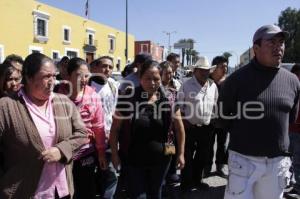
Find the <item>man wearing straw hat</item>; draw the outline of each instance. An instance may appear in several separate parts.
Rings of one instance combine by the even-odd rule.
[[[183,83],[178,93],[178,103],[180,104],[186,133],[185,157],[186,163],[185,167],[182,171],[181,186],[182,192],[188,191],[193,188],[204,190],[210,186],[202,181],[203,171],[209,164],[209,154],[208,150],[211,142],[213,127],[211,124],[211,120],[213,116],[213,111],[216,106],[218,95],[218,90],[216,84],[209,77],[209,71],[215,67],[210,65],[206,57],[200,57],[193,68],[193,76]]]

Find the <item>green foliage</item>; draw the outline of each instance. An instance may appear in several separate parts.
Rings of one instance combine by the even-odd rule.
[[[281,13],[278,19],[278,24],[283,30],[287,31],[291,34],[290,35],[286,42],[286,47],[285,54],[283,60],[283,62],[290,63],[300,63],[300,8],[299,10],[288,7],[288,8],[281,12]]]
[[[232,56],[232,54],[228,52],[224,52],[223,55],[225,58],[230,59],[228,58]]]

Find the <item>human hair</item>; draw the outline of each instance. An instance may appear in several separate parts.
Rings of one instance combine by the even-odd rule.
[[[262,40],[263,39],[259,39],[257,40],[252,44],[256,45],[255,44],[259,46],[261,46]]]
[[[227,60],[229,59],[223,56],[217,56],[213,58],[212,65],[217,65],[221,63],[225,63],[224,62],[228,64],[229,61]]]
[[[110,60],[113,64],[114,61],[113,58],[109,56],[102,56],[97,59],[93,60],[90,64],[90,66],[91,68],[99,65],[100,64],[102,64],[103,60],[106,59]]]
[[[59,64],[66,63],[64,62],[68,63],[70,59],[69,58],[68,56],[63,56],[59,62]]]
[[[9,78],[12,74],[14,71],[18,71],[21,75],[21,70],[17,69],[17,68],[10,64],[8,63],[10,62],[6,62],[2,64],[0,64],[0,97],[4,96],[6,92],[6,84]]]
[[[79,69],[81,65],[87,65],[86,61],[81,58],[77,57],[70,59],[69,64],[68,62],[67,69],[68,75],[71,75],[72,72],[76,70],[78,70],[78,67]]]
[[[39,53],[32,53],[26,57],[24,62],[23,65],[22,75],[23,77],[23,84],[26,85],[27,83],[26,77],[27,78],[31,78],[40,71],[41,68],[43,64],[47,63],[45,62],[50,62],[54,64],[52,59],[49,57],[43,54]]]
[[[141,79],[146,72],[148,70],[152,68],[157,68],[159,71],[159,63],[156,61],[152,60],[148,60],[140,67],[139,76]]]
[[[297,63],[293,65],[291,71],[291,72],[295,74],[300,73],[300,63]]]
[[[24,62],[21,56],[15,54],[11,54],[7,56],[4,61],[3,64],[7,64],[7,63],[11,65],[12,62],[17,62],[21,64],[22,66]]]
[[[172,70],[172,63],[171,63],[168,61],[164,61],[159,64],[160,74],[162,76],[164,70],[168,69],[170,66]]]
[[[168,59],[166,60],[171,62],[173,59],[181,57],[179,55],[179,54],[174,53],[170,53],[167,57],[166,59]]]

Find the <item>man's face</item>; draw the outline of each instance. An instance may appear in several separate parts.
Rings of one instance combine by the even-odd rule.
[[[204,83],[208,80],[209,76],[209,72],[210,70],[203,69],[199,68],[195,68],[194,71],[194,75],[198,82],[204,84],[206,84]]]
[[[171,61],[174,73],[178,68],[179,66],[180,68],[180,59],[181,58],[177,57],[175,58]]]
[[[222,62],[218,64],[217,65],[214,71],[213,70],[214,77],[215,77],[217,81],[224,77],[226,74],[228,69],[228,65],[227,62]]]
[[[92,72],[95,73],[99,73],[104,74],[106,78],[109,78],[111,76],[113,69],[113,62],[109,59],[103,58],[105,59],[100,60],[102,61],[102,64],[97,64],[99,65],[95,66]]]
[[[262,40],[260,46],[256,44],[254,46],[254,50],[256,58],[258,61],[260,63],[266,66],[274,67],[278,66],[281,62],[284,55],[285,45],[284,41],[284,37],[281,35],[277,35],[272,38],[268,40]]]

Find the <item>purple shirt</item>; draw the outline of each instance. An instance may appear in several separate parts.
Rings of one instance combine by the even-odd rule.
[[[58,162],[53,163],[49,163],[45,162],[40,178],[38,186],[35,195],[34,199],[51,199],[55,198],[55,189],[56,189],[60,198],[69,195],[68,185],[67,182],[66,173],[64,165]],[[49,149],[55,145],[56,132],[55,119],[54,121],[53,109],[51,101],[52,101],[52,96],[50,96],[46,110],[45,114],[40,111],[38,107],[34,104],[32,102],[21,89],[19,94],[22,95],[34,123],[37,124],[36,127],[38,131],[45,148],[45,149]]]

